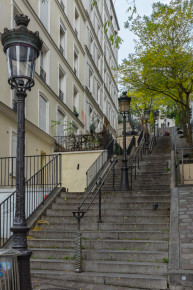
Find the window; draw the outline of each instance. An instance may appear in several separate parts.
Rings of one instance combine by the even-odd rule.
[[[93,72],[91,68],[89,66],[89,87],[91,94],[93,90]]]
[[[60,24],[60,42],[59,46],[60,44],[59,48],[62,55],[65,56],[65,49],[66,35],[66,30],[62,24]]]
[[[43,1],[40,0],[40,19],[47,30],[49,31],[49,0]]]
[[[48,51],[45,46],[43,46],[41,51],[40,54],[40,77],[43,81],[48,83]]]
[[[76,47],[74,47],[74,72],[78,77],[78,55],[79,55],[78,51]]]
[[[80,22],[79,18],[80,20],[79,14],[76,8],[75,9],[75,33],[78,38],[79,34],[79,30],[80,24],[79,22]]]
[[[44,131],[48,133],[48,127],[47,123],[48,117],[48,103],[46,99],[42,96],[40,94],[39,99],[39,128]]]
[[[60,99],[64,102],[66,102],[66,93],[65,95],[66,91],[65,93],[66,86],[66,82],[65,73],[61,67],[59,67],[59,99]]]
[[[100,106],[101,98],[100,100],[101,94],[101,90],[100,85],[101,84],[97,83],[97,101]]]
[[[94,40],[92,35],[90,35],[90,52],[93,57],[94,51]]]
[[[77,112],[78,114],[79,110],[79,93],[76,87],[74,87],[73,92],[73,112]]]
[[[57,136],[64,136],[64,132],[65,128],[64,129],[65,123],[65,114],[59,109],[58,108],[58,112],[57,115],[58,113],[57,119],[58,123],[57,128]]]

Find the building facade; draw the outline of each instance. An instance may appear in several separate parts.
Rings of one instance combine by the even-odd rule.
[[[36,63],[35,84],[26,99],[26,155],[40,155],[53,153],[56,136],[68,135],[68,125],[72,126],[76,134],[84,134],[94,125],[97,132],[102,131],[104,123],[112,134],[116,135],[118,115],[117,105],[118,91],[116,80],[113,76],[113,69],[117,67],[118,53],[118,48],[110,42],[109,35],[116,34],[119,28],[113,4],[110,0],[98,0],[96,5],[90,0],[14,0],[0,0],[0,31],[3,32],[4,27],[15,28],[14,16],[21,13],[26,15],[30,18],[29,29],[33,31],[38,31],[43,41],[43,49]],[[0,52],[1,67],[0,82],[0,135],[2,141],[0,147],[1,156],[15,156],[17,131],[16,120],[17,102],[15,91],[11,89],[7,81],[8,77],[6,59],[2,48]],[[108,21],[108,32],[104,33],[104,26]]]

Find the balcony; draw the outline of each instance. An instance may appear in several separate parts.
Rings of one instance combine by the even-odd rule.
[[[59,99],[63,101],[64,97],[64,93],[59,89]]]
[[[42,67],[40,67],[40,77],[45,83],[46,81],[46,72],[44,71]]]
[[[60,51],[63,56],[64,54],[64,49],[60,44]]]

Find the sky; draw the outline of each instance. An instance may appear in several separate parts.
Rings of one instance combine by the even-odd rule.
[[[134,52],[134,43],[133,39],[135,38],[134,34],[127,29],[124,28],[124,22],[128,21],[127,20],[128,14],[126,12],[129,6],[128,2],[131,2],[131,0],[114,0],[116,13],[117,13],[117,16],[120,28],[119,35],[124,41],[121,46],[119,50],[119,64],[121,63],[122,59],[127,58],[128,54]],[[142,16],[145,15],[150,15],[152,11],[152,4],[156,2],[158,2],[158,0],[136,0],[136,5],[138,14]],[[159,1],[165,4],[169,4],[170,0],[161,0]]]

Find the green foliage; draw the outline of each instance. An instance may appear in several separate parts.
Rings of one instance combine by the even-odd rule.
[[[128,58],[122,64],[119,69],[122,85],[128,87],[128,91],[136,97],[137,97],[141,106],[146,103],[148,107],[151,99],[151,106],[161,108],[167,108],[168,102],[173,101],[176,105],[173,111],[170,107],[170,114],[176,116],[180,110],[182,116],[182,120],[185,134],[189,143],[191,143],[191,131],[189,111],[189,104],[191,96],[193,92],[193,48],[192,43],[193,21],[193,0],[172,0],[169,5],[160,3],[160,2],[153,4],[153,11],[151,15],[142,17],[138,15],[134,18],[129,18],[126,26],[139,38],[136,42],[134,54],[129,54]],[[186,122],[188,122],[188,133],[186,127]]]

